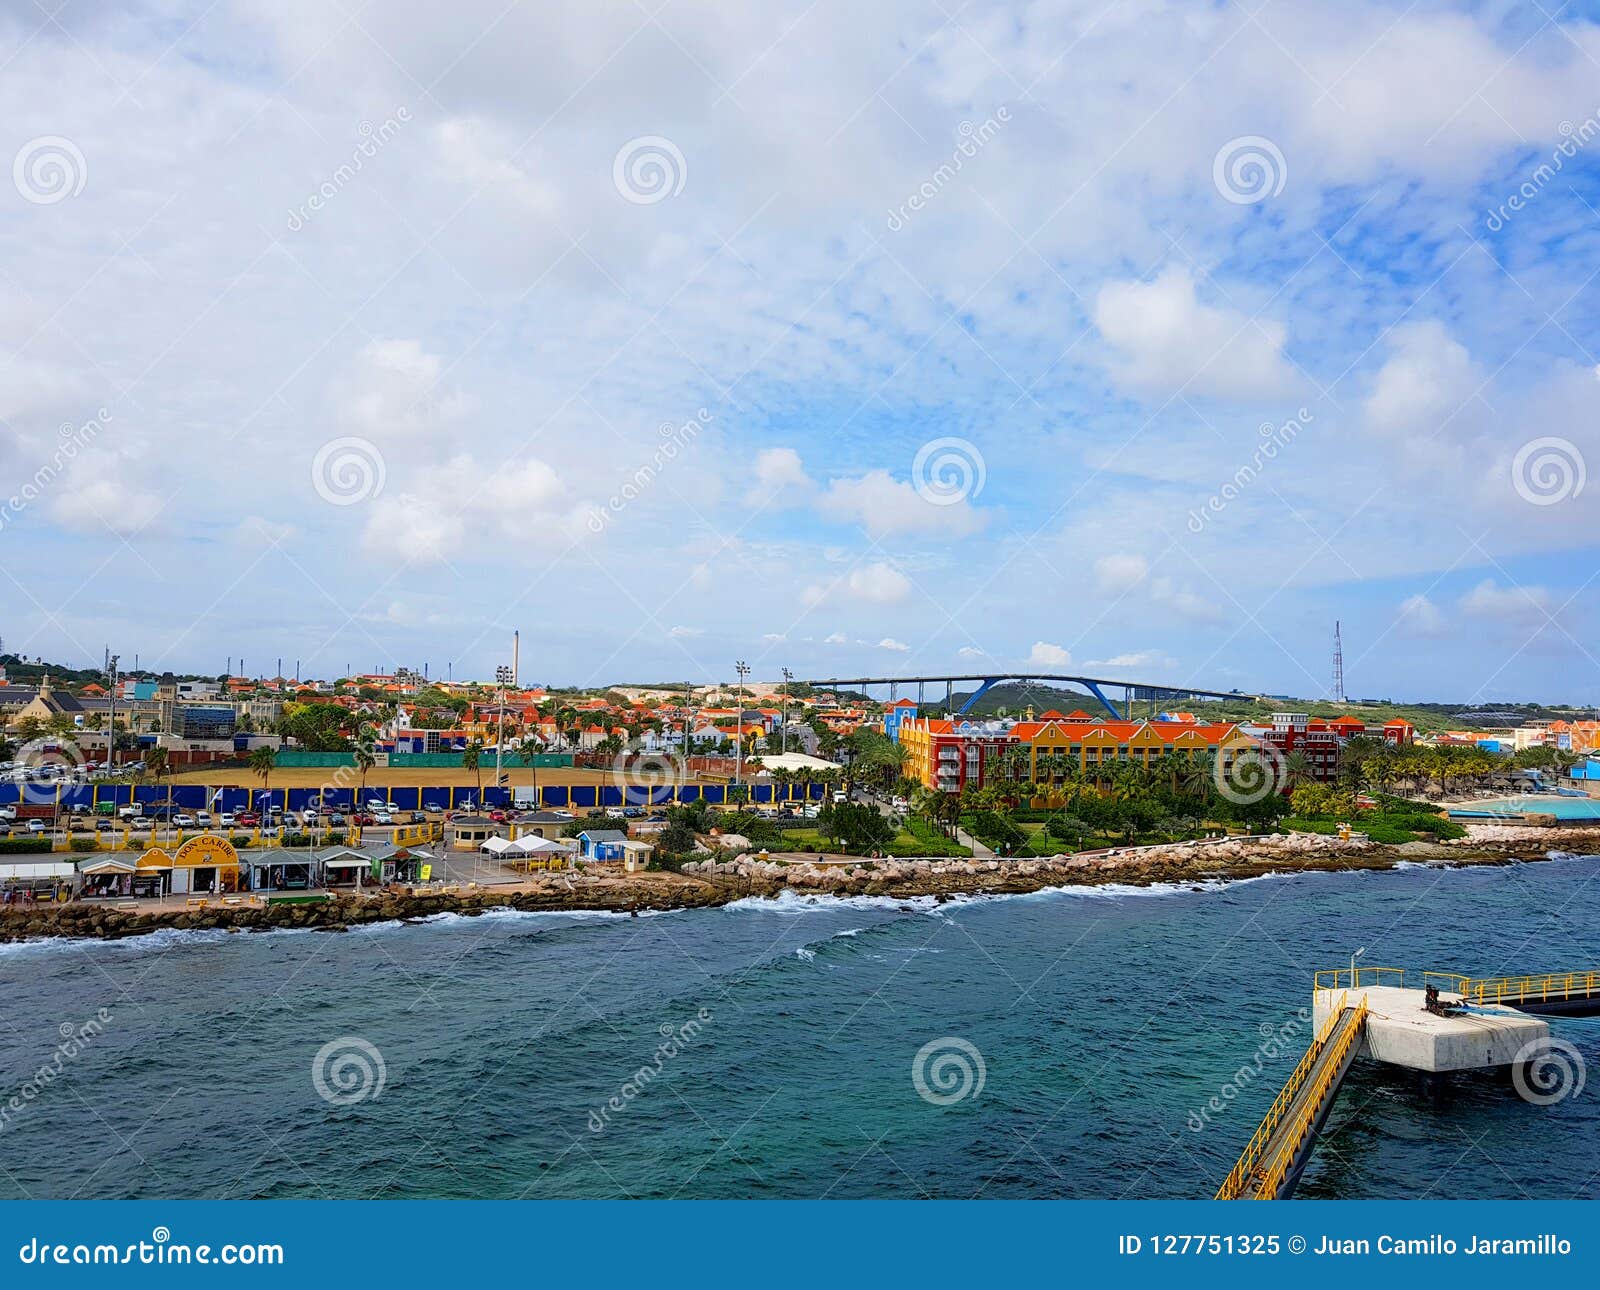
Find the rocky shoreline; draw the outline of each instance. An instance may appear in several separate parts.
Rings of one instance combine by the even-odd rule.
[[[1032,860],[862,860],[820,863],[814,857],[746,855],[714,865],[701,861],[678,873],[540,875],[524,882],[453,893],[393,890],[337,897],[325,902],[228,907],[120,909],[90,902],[5,908],[0,915],[0,944],[55,938],[120,939],[169,930],[223,930],[245,932],[297,929],[339,932],[364,924],[417,920],[445,913],[472,916],[495,910],[633,913],[716,907],[749,897],[775,897],[785,890],[835,897],[936,898],[1027,894],[1050,888],[1109,885],[1202,884],[1305,871],[1387,870],[1408,862],[1456,867],[1543,860],[1559,854],[1600,854],[1600,828],[1472,825],[1467,838],[1446,843],[1391,846],[1305,834],[1137,848]]]

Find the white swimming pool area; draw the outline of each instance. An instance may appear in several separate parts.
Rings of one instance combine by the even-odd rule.
[[[1515,818],[1530,813],[1551,815],[1561,819],[1600,819],[1600,799],[1561,796],[1554,794],[1536,794],[1487,800],[1467,806],[1449,808],[1449,817],[1461,819],[1489,819],[1503,817]]]

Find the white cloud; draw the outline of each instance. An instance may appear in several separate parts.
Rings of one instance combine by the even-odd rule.
[[[957,656],[966,659],[982,659],[990,657],[986,651],[976,647],[968,646],[964,646],[957,650]]]
[[[392,497],[386,493],[370,504],[372,510],[363,529],[361,543],[365,551],[372,556],[389,560],[400,559],[423,566],[445,562],[460,552],[465,536],[465,529],[458,516],[440,508],[433,500],[410,493],[400,493]]]
[[[842,633],[835,632],[825,637],[823,643],[831,645],[838,645],[848,643],[848,637]]]
[[[673,639],[690,639],[704,635],[704,628],[676,625],[669,629],[668,636]]]
[[[885,470],[875,470],[857,478],[839,478],[832,480],[817,504],[822,513],[837,519],[857,522],[873,537],[902,534],[931,533],[962,535],[973,533],[983,526],[983,516],[964,501],[943,505],[931,503],[919,494],[909,482],[896,480]]]
[[[1039,641],[1033,645],[1027,661],[1029,665],[1041,667],[1063,667],[1071,664],[1071,653],[1061,645]]]
[[[832,598],[843,597],[871,604],[887,604],[902,601],[909,595],[912,585],[909,579],[891,564],[881,561],[855,567],[841,582],[830,585],[812,584],[801,593],[804,603],[814,606]]]
[[[780,643],[787,640],[786,634],[778,633],[764,633],[761,638],[764,642],[771,643]]]
[[[335,403],[342,428],[382,442],[395,436],[414,436],[438,433],[467,415],[474,406],[471,398],[443,386],[444,360],[426,351],[416,339],[382,339],[371,342],[355,357],[335,384]]]
[[[1102,593],[1116,594],[1129,590],[1144,580],[1149,570],[1148,562],[1143,556],[1133,553],[1116,553],[1097,558],[1094,567],[1097,584]]]
[[[1397,631],[1404,636],[1427,638],[1443,636],[1447,630],[1444,616],[1437,606],[1425,595],[1419,593],[1407,598],[1398,608],[1396,623]]]
[[[885,637],[877,642],[877,648],[895,652],[910,652],[910,646],[893,638]]]
[[[1293,393],[1300,382],[1283,356],[1286,328],[1268,318],[1257,319],[1233,309],[1209,306],[1199,301],[1191,274],[1182,266],[1171,266],[1153,281],[1117,281],[1102,287],[1095,300],[1094,319],[1104,338],[1117,352],[1112,369],[1120,384],[1165,396],[1180,393],[1249,402]]]
[[[1167,669],[1175,665],[1175,660],[1157,648],[1137,651],[1121,653],[1102,660],[1089,660],[1084,666],[1094,668],[1102,667],[1115,669],[1134,668]]]
[[[1482,382],[1466,349],[1452,338],[1440,322],[1428,321],[1399,325],[1388,336],[1389,357],[1377,375],[1363,409],[1367,425],[1379,433],[1398,436],[1448,434],[1453,417],[1465,407],[1470,407]]]
[[[1543,623],[1553,611],[1552,595],[1542,586],[1517,586],[1501,587],[1491,578],[1480,583],[1463,596],[1459,603],[1460,610],[1469,616],[1505,623]]]
[[[787,447],[777,447],[764,450],[757,455],[753,468],[754,477],[763,490],[777,492],[788,489],[810,489],[812,482],[806,472],[801,457],[794,449]]]
[[[78,474],[56,484],[50,500],[49,509],[54,519],[65,527],[93,535],[110,531],[126,538],[142,531],[155,520],[162,510],[162,499],[153,491],[123,479]]]
[[[852,570],[847,580],[847,586],[851,595],[859,599],[876,603],[891,603],[905,599],[912,587],[908,578],[893,566],[885,562],[876,562]]]
[[[1182,617],[1199,622],[1220,622],[1225,616],[1223,606],[1217,599],[1194,592],[1191,588],[1179,585],[1169,578],[1161,577],[1152,580],[1149,586],[1150,597],[1156,604],[1164,606]]]

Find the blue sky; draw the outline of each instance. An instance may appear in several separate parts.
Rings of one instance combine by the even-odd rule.
[[[312,2],[77,6],[7,15],[0,94],[13,183],[0,189],[0,467],[14,483],[0,523],[0,630],[9,648],[83,664],[112,647],[179,671],[299,658],[305,675],[406,664],[487,676],[522,629],[524,674],[557,683],[728,675],[741,656],[762,676],[964,672],[1024,665],[1322,697],[1338,618],[1352,696],[1592,701],[1597,689],[1595,413],[1600,357],[1600,28],[1591,9],[1496,5],[884,4],[561,6],[463,2],[445,10],[380,2],[354,13]]]

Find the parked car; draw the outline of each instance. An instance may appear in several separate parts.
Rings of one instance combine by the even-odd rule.
[[[223,812],[218,816],[217,823],[219,828],[233,828],[238,821],[234,812]]]
[[[369,799],[365,804],[366,811],[375,812],[387,809],[387,803],[377,799]]]
[[[185,813],[173,814],[171,821],[174,827],[186,829],[195,827],[196,823],[196,819],[193,815]]]
[[[39,834],[47,832],[48,828],[45,821],[38,819],[31,819],[27,821],[27,830],[29,834]]]
[[[347,817],[343,813],[335,811],[328,817],[328,822],[331,827],[339,827],[345,825],[347,821]]]
[[[393,825],[395,821],[392,813],[386,810],[374,812],[372,818],[374,823],[378,825]]]
[[[498,823],[506,823],[509,818],[507,811],[502,808],[495,808],[489,812],[488,818],[493,822]]]
[[[115,822],[109,819],[98,819],[95,824],[96,831],[114,831],[116,826]]]
[[[202,810],[195,813],[195,821],[196,825],[202,828],[210,828],[214,823],[212,815],[207,811]]]
[[[259,813],[253,810],[238,813],[235,820],[236,824],[241,827],[258,827],[261,823],[261,817]]]
[[[355,825],[363,827],[371,825],[375,823],[375,818],[371,813],[364,811],[360,811],[353,813],[350,817],[350,822]]]
[[[315,823],[319,817],[319,810],[314,804],[306,807],[302,813],[303,822],[308,825]]]
[[[643,818],[646,814],[643,808],[636,806],[630,806],[623,808],[621,813],[624,817],[632,819]]]
[[[423,803],[422,809],[427,812],[434,813],[442,813],[447,809],[443,804],[436,801],[431,801]]]
[[[651,812],[647,817],[647,822],[664,822],[668,819],[665,811],[657,810]]]
[[[132,827],[138,829],[150,829],[153,825],[153,821],[150,817],[142,815],[137,815],[132,818],[130,822]]]

